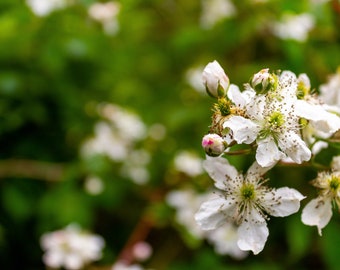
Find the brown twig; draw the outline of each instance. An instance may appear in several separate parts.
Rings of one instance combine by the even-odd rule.
[[[40,180],[51,181],[51,182],[60,181],[65,171],[65,166],[62,164],[53,163],[49,162],[32,160],[22,159],[9,159],[5,160],[0,160],[0,178],[13,177],[22,177]]]
[[[152,227],[152,223],[150,219],[146,216],[143,216],[139,221],[134,229],[125,245],[119,255],[117,261],[121,261],[125,263],[130,264],[133,262],[134,258],[133,252],[133,248],[135,244],[141,241],[144,241],[149,233]]]

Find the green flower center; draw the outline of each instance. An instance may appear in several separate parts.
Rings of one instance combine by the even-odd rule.
[[[265,127],[259,132],[259,139],[264,139],[270,135],[274,136],[274,138],[276,137],[275,135],[279,133],[280,133],[280,128],[285,124],[285,120],[284,115],[280,112],[276,112],[278,111],[274,112],[271,115],[267,116],[266,121]]]
[[[283,114],[279,112],[273,112],[268,118],[268,122],[269,124],[271,129],[275,129],[281,127],[285,122],[285,120]]]
[[[242,186],[241,191],[241,195],[243,200],[253,200],[255,197],[255,189],[253,184],[246,184]]]
[[[334,192],[338,190],[336,189],[338,189],[340,185],[340,181],[339,177],[335,176],[332,176],[330,180],[329,181],[329,186],[332,192],[333,191]]]
[[[230,115],[231,111],[230,112],[231,106],[231,104],[229,100],[225,98],[219,98],[216,104],[215,105],[215,111],[221,112],[219,113],[223,116],[225,116]]]

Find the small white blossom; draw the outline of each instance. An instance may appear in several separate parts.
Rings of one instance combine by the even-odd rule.
[[[226,95],[229,85],[229,79],[220,65],[215,59],[214,61],[207,64],[203,71],[202,76],[204,86],[206,87],[207,93],[213,97],[217,98],[218,97],[222,97]]]
[[[248,254],[248,252],[242,250],[238,247],[237,242],[238,241],[237,228],[234,224],[226,222],[226,223],[214,230],[208,231],[206,237],[209,243],[213,245],[216,253],[222,255],[230,255],[232,258],[240,260],[245,258]]]
[[[337,72],[329,77],[328,81],[320,86],[320,94],[319,96],[322,101],[326,104],[332,107],[330,108],[336,112],[336,113],[340,114],[340,68],[338,68]]]
[[[202,12],[200,20],[201,21],[201,25],[203,28],[210,29],[216,24],[226,18],[229,18],[235,16],[236,12],[236,8],[230,0],[201,0],[202,2]]]
[[[311,31],[315,24],[315,20],[313,16],[307,13],[295,15],[289,14],[285,14],[280,22],[274,22],[272,28],[273,34],[282,39],[290,39],[303,42],[307,40],[309,31]]]
[[[144,261],[148,259],[152,254],[153,250],[150,244],[146,242],[142,241],[135,243],[132,249],[132,253],[135,259],[139,261]]]
[[[290,215],[298,211],[300,206],[300,202],[304,197],[296,190],[285,187],[277,189],[273,189],[265,186],[263,176],[271,167],[264,168],[255,162],[249,169],[246,175],[241,174],[223,158],[219,157],[215,158],[209,158],[204,162],[204,166],[209,175],[214,181],[216,188],[220,189],[223,195],[218,195],[202,204],[195,216],[197,222],[203,230],[213,230],[228,222],[233,222],[238,225],[237,234],[238,238],[237,243],[239,248],[246,251],[249,250],[256,254],[262,251],[269,234],[266,222],[267,215],[282,217]]]
[[[65,229],[43,234],[41,238],[41,244],[42,248],[45,252],[43,256],[43,261],[48,267],[55,268],[59,268],[63,267],[66,269],[75,270],[83,268],[86,264],[100,259],[102,255],[102,249],[104,245],[104,241],[102,237],[98,235],[91,234],[81,230],[77,225],[69,225]]]
[[[202,83],[202,73],[204,69],[204,67],[203,66],[199,66],[197,67],[193,67],[188,69],[185,74],[185,78],[188,84],[194,89],[198,92],[202,94],[206,94],[206,89],[204,85]]]
[[[98,3],[93,3],[89,8],[88,13],[90,17],[97,21],[101,23],[103,27],[105,32],[110,35],[113,35],[117,33],[119,29],[119,24],[117,18],[118,13],[119,15],[120,8],[120,4],[117,2],[108,2],[104,3],[96,2]]]
[[[102,180],[97,176],[92,175],[88,177],[85,180],[84,186],[86,191],[90,194],[93,195],[97,195],[101,193],[104,189],[104,184]]]
[[[178,223],[185,227],[190,234],[195,237],[199,239],[204,237],[204,233],[199,227],[195,221],[194,216],[195,213],[201,204],[208,198],[208,194],[198,194],[192,190],[186,189],[188,190],[173,190],[168,193],[166,197],[166,202],[171,206],[176,209],[175,219]]]
[[[34,14],[41,17],[46,16],[53,12],[55,10],[61,9],[67,6],[71,1],[65,0],[26,0],[26,3],[31,9]]]
[[[144,269],[141,265],[137,264],[128,264],[122,261],[120,261],[116,262],[112,267],[111,270],[144,270]]]
[[[312,181],[313,186],[314,186],[319,190],[319,194],[316,198],[311,200],[305,207],[302,212],[301,218],[303,223],[310,226],[317,226],[319,235],[322,235],[322,230],[329,222],[332,216],[332,203],[334,202],[340,210],[340,174],[338,161],[339,157],[335,157],[331,165],[335,167],[332,167],[333,171],[329,172],[319,172],[316,179]]]
[[[184,150],[178,153],[177,153],[174,159],[174,163],[175,167],[176,170],[184,173],[191,177],[195,177],[203,173],[203,169],[202,165],[203,159],[201,159],[198,155],[194,153],[189,151]]]

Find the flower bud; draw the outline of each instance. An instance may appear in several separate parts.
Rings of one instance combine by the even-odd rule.
[[[268,69],[263,69],[254,75],[251,80],[251,87],[255,90],[257,94],[264,94],[276,87],[277,82],[277,78],[275,74],[269,73],[269,69],[267,68]]]
[[[207,155],[215,157],[221,155],[225,150],[227,145],[223,138],[220,136],[216,134],[208,134],[204,136],[202,140],[202,146],[204,149]]]
[[[217,98],[226,96],[229,85],[229,79],[225,73],[223,69],[216,60],[215,61],[208,63],[208,64],[203,71],[202,77],[203,81],[204,86],[205,85],[207,93],[211,96]]]

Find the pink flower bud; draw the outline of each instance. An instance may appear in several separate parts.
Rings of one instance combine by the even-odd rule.
[[[204,136],[202,140],[202,146],[204,149],[207,155],[212,156],[218,156],[222,154],[225,150],[227,145],[223,138],[220,136],[216,134],[208,134]]]

